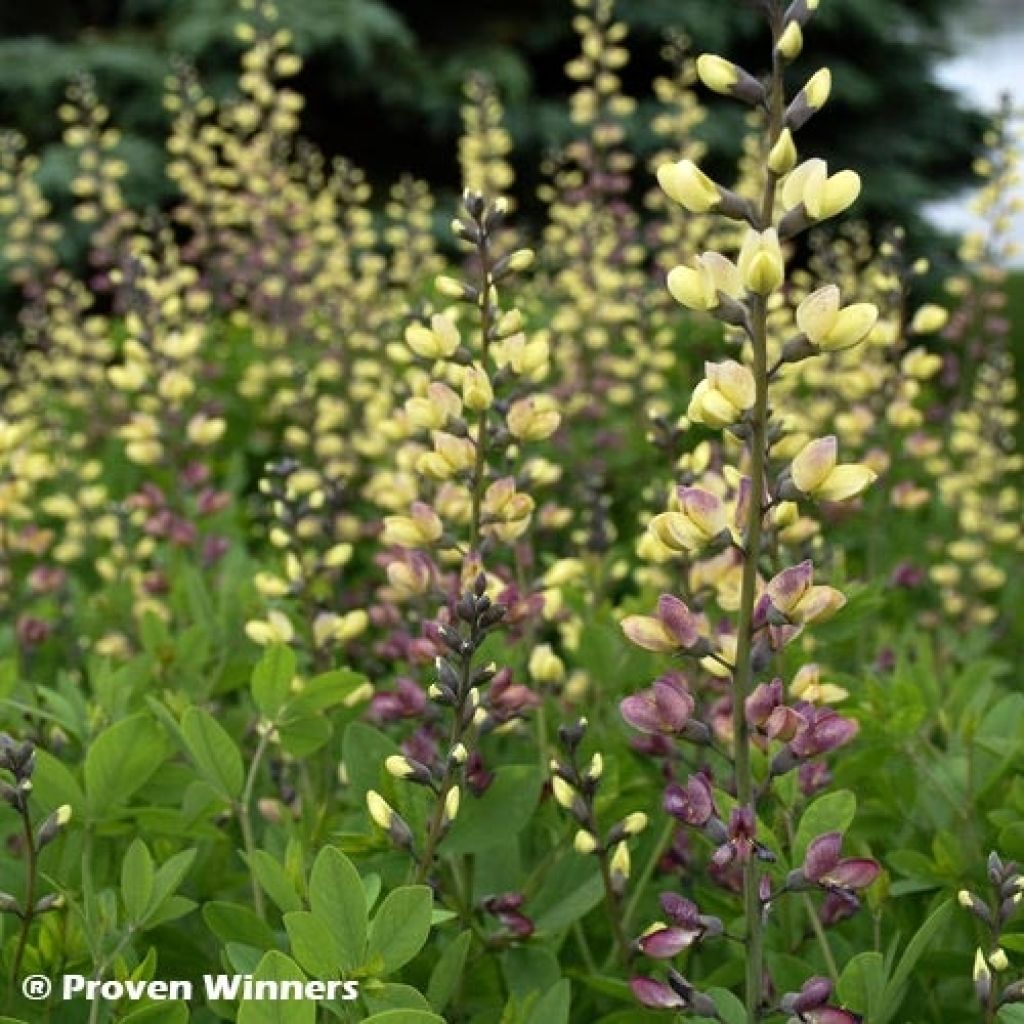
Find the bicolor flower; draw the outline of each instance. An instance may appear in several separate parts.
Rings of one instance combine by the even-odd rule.
[[[881,872],[877,862],[869,858],[841,858],[842,835],[839,831],[817,836],[808,846],[800,873],[806,880],[821,888],[851,891],[863,889],[871,885]]]
[[[705,623],[703,617],[692,612],[684,602],[674,596],[665,594],[659,598],[656,616],[629,615],[622,620],[621,628],[631,642],[647,650],[657,653],[673,653],[694,648],[700,643]]]
[[[679,487],[676,492],[676,507],[653,518],[649,528],[660,542],[672,551],[699,551],[728,531],[728,513],[724,503],[715,493],[696,487]]]
[[[410,509],[410,516],[388,516],[384,518],[384,527],[381,538],[382,544],[414,549],[426,547],[439,540],[443,532],[443,522],[430,506],[422,502],[414,502]]]
[[[781,1009],[803,1024],[859,1024],[861,1018],[852,1012],[827,1005],[828,1001],[832,994],[832,981],[823,977],[813,977],[803,984],[798,993],[788,993],[781,999]]]
[[[793,460],[790,467],[790,474],[793,485],[802,494],[824,501],[838,502],[847,500],[860,494],[877,479],[877,474],[867,466],[855,463],[838,465],[838,443],[834,434],[809,442]]]
[[[683,678],[674,672],[656,679],[650,688],[625,698],[620,703],[620,712],[624,720],[634,728],[644,733],[676,735],[681,734],[694,712],[695,700],[686,688]]]
[[[813,585],[813,564],[809,559],[797,565],[786,569],[775,576],[766,586],[758,611],[758,619],[771,621],[771,612],[776,611],[786,622],[801,625],[824,621],[833,616],[846,602],[845,595],[831,586]]]

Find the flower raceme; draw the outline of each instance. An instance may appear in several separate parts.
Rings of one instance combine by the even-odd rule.
[[[801,494],[824,501],[839,502],[847,500],[860,494],[877,479],[877,474],[867,466],[855,463],[838,464],[838,444],[835,435],[810,441],[794,458],[789,468],[791,485]]]

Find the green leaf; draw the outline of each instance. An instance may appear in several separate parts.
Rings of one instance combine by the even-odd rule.
[[[540,773],[535,766],[513,765],[502,767],[491,786],[480,799],[464,794],[459,814],[441,849],[447,854],[477,853],[508,842],[528,824],[539,799],[541,787]]]
[[[437,1011],[443,1011],[457,989],[461,979],[473,934],[467,930],[460,933],[455,940],[446,945],[431,974],[426,993],[429,1002]]]
[[[210,901],[203,906],[202,915],[209,929],[223,942],[238,942],[258,949],[269,950],[276,946],[274,934],[266,923],[253,911],[248,906],[222,901]]]
[[[294,1001],[242,1001],[237,1016],[237,1024],[315,1024],[317,1009],[316,1003],[310,1000]],[[294,960],[273,949],[262,957],[253,975],[254,981],[285,981],[289,980],[306,981],[305,976]]]
[[[154,919],[162,916],[162,907],[171,899],[184,878],[196,855],[196,849],[189,849],[174,855],[157,869],[154,877],[150,902],[145,918],[139,925],[148,926]]]
[[[946,924],[953,907],[952,900],[946,900],[926,919],[908,944],[885,989],[878,1014],[871,1024],[887,1024],[899,1009],[903,999],[905,987],[918,963],[935,936]]]
[[[417,1009],[392,1009],[374,1015],[364,1020],[363,1024],[446,1024],[442,1018],[431,1012]],[[239,1020],[239,1024],[245,1023]]]
[[[746,1024],[748,1019],[746,1011],[741,1001],[734,994],[727,990],[719,988],[710,988],[708,994],[714,1003],[720,1017],[725,1024]]]
[[[144,842],[137,838],[130,845],[123,859],[121,877],[121,894],[129,921],[137,924],[143,919],[152,897],[155,874],[153,860]]]
[[[189,707],[184,713],[181,724],[182,734],[189,752],[201,775],[228,800],[235,800],[240,793],[244,782],[244,772],[241,754],[235,742],[218,722],[206,711],[196,707]]]
[[[423,1011],[429,1012],[431,1008],[424,996],[416,989],[409,985],[398,983],[385,983],[379,988],[375,988],[371,991],[363,991],[361,995],[370,1014],[379,1013],[397,1009]]]
[[[399,752],[397,745],[386,735],[366,723],[357,721],[349,724],[344,731],[343,742],[343,759],[355,801],[361,804],[368,790],[379,788],[385,760],[389,756]]]
[[[855,795],[850,790],[840,790],[820,797],[810,804],[801,818],[795,837],[793,853],[793,866],[798,867],[803,863],[807,848],[811,841],[820,835],[832,832],[845,833],[854,819],[857,803]]]
[[[285,644],[272,644],[266,648],[261,659],[254,668],[251,681],[253,698],[260,711],[269,718],[274,719],[289,697],[291,683],[296,673],[296,656],[293,650]]]
[[[295,911],[284,915],[283,919],[288,936],[292,955],[302,968],[315,978],[326,979],[335,977],[346,968],[341,967],[341,954],[330,929],[325,921],[309,911]]]
[[[527,1024],[568,1024],[571,1002],[571,984],[568,979],[562,979],[548,990],[534,1005],[527,1019]]]
[[[334,847],[325,847],[317,856],[310,875],[309,898],[312,911],[325,924],[333,938],[340,958],[339,965],[342,973],[363,965],[366,949],[368,910],[365,892],[358,872],[346,856]]]
[[[121,1019],[121,1024],[187,1024],[190,1018],[187,1006],[180,1002],[169,1002],[167,1003],[155,1003],[132,1012]]]
[[[93,819],[101,817],[128,801],[131,796],[146,783],[165,759],[167,751],[162,730],[148,715],[138,714],[115,723],[98,735],[88,747],[84,768],[86,799],[89,814]]]
[[[546,934],[562,930],[581,918],[601,902],[604,896],[604,888],[599,870],[593,866],[591,860],[570,855],[558,863],[550,872],[532,905],[535,912],[535,924],[538,931]]]
[[[886,980],[884,959],[881,953],[871,951],[859,954],[850,960],[843,969],[837,988],[837,992],[844,1006],[873,1020],[885,987]]]
[[[283,868],[273,856],[264,850],[256,850],[250,855],[243,854],[244,859],[261,887],[280,910],[284,913],[301,910],[302,902],[292,882]]]
[[[423,946],[429,934],[432,905],[432,892],[427,886],[417,885],[400,887],[389,894],[381,904],[369,929],[367,961],[372,965],[378,960],[382,963],[381,973],[388,974],[401,967],[415,956]]]

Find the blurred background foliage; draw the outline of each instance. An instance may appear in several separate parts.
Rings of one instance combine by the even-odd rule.
[[[429,180],[441,191],[458,188],[456,153],[461,83],[471,69],[485,68],[499,84],[508,107],[521,194],[532,197],[544,154],[572,134],[565,100],[572,89],[562,70],[575,49],[569,0],[285,0],[279,4],[283,23],[292,29],[307,65],[296,85],[306,98],[305,132],[329,154],[345,154],[361,164],[375,181],[389,182],[406,170]],[[196,64],[208,88],[219,96],[232,88],[238,47],[233,36],[236,0],[36,0],[0,5],[0,125],[17,128],[43,156],[43,177],[48,191],[58,192],[69,171],[54,112],[68,78],[81,70],[93,74],[125,135],[124,154],[133,169],[126,190],[133,203],[159,204],[169,188],[162,172],[164,119],[160,99],[163,76],[176,55]],[[920,231],[916,212],[924,202],[949,194],[965,182],[985,121],[932,79],[935,64],[950,48],[946,20],[959,0],[824,0],[809,50],[793,77],[827,63],[835,73],[834,115],[809,128],[806,146],[843,165],[870,171],[860,213],[877,225],[894,219]],[[665,68],[660,55],[666,30],[680,27],[704,49],[756,60],[759,23],[750,5],[739,0],[619,0],[618,11],[631,29],[627,87],[641,102],[632,130],[632,146],[642,155],[655,145],[647,129],[653,101],[651,82]],[[712,169],[721,174],[738,153],[742,127],[733,104],[722,103],[703,131],[713,150]]]

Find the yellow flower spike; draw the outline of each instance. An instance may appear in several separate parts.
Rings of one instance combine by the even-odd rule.
[[[784,128],[780,134],[778,139],[770,151],[768,158],[768,167],[776,176],[781,177],[789,173],[796,165],[798,158],[798,153],[794,142],[792,133],[789,128]]]
[[[825,351],[837,351],[852,347],[864,340],[874,327],[878,317],[878,308],[871,303],[858,303],[840,309],[840,291],[835,285],[828,285],[814,292],[801,302],[796,314],[797,324],[810,341]]]
[[[860,494],[877,478],[877,474],[868,467],[858,464],[837,464],[838,447],[836,437],[831,436],[813,440],[793,459],[790,468],[792,483],[801,493],[819,500],[834,502],[847,500]]]
[[[774,227],[761,232],[749,228],[743,243],[738,260],[738,269],[744,284],[749,290],[763,296],[772,292],[782,284],[785,276],[784,260],[778,235]]]
[[[720,204],[722,196],[718,186],[691,160],[685,159],[673,164],[662,164],[657,171],[657,176],[660,186],[669,198],[693,213],[706,213]]]
[[[917,310],[911,321],[910,328],[911,333],[919,335],[935,333],[943,329],[948,322],[949,314],[947,310],[935,304],[925,304]]]

